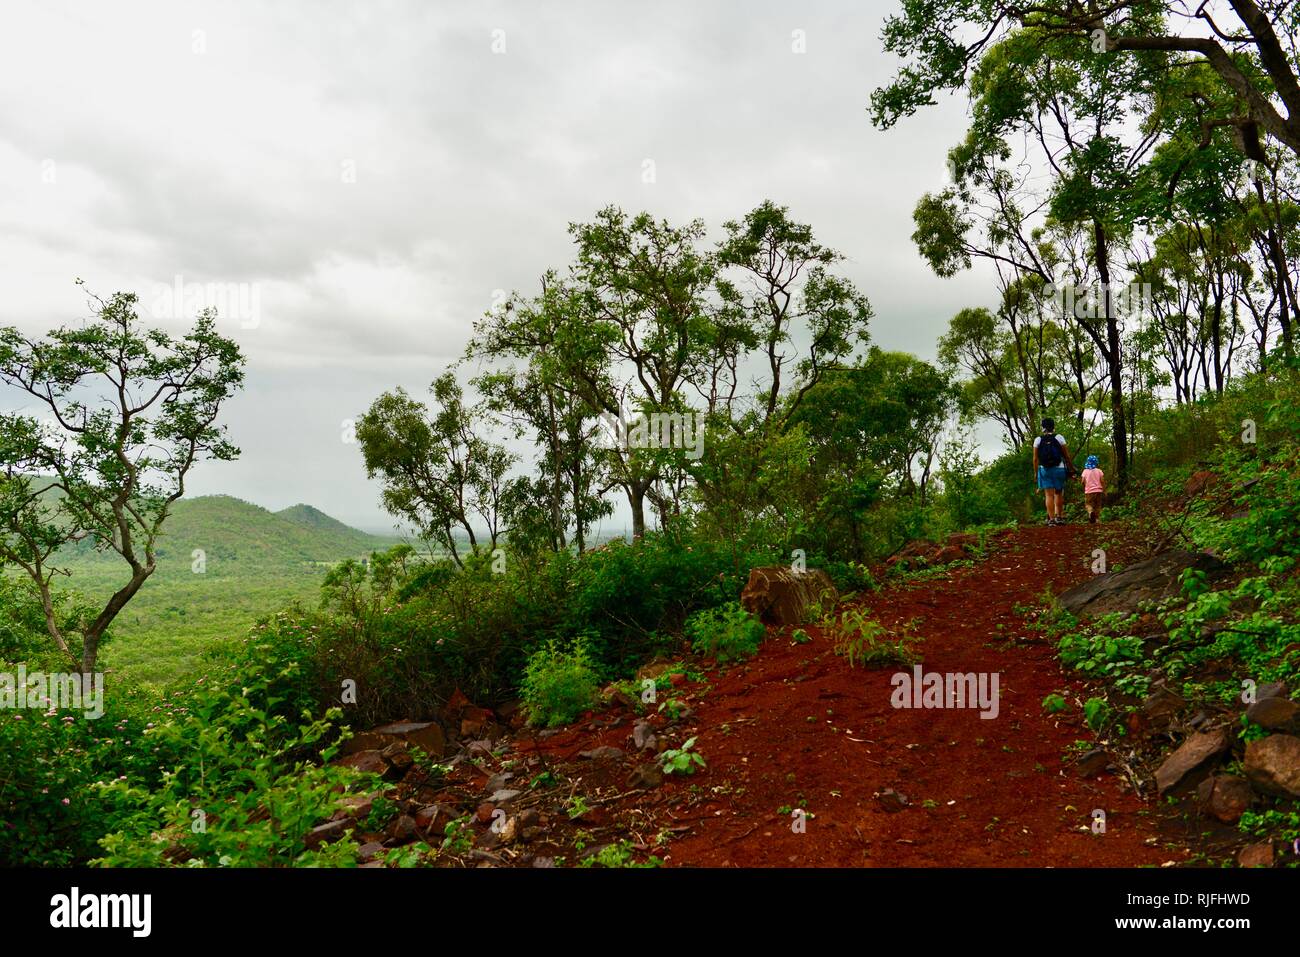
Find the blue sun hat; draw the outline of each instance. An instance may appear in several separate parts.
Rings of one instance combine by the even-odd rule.
[[[1096,469],[1099,465],[1098,459],[1096,455],[1089,455],[1085,462],[1085,469]]]

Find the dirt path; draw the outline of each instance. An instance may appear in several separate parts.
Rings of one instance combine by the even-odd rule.
[[[851,669],[814,627],[812,643],[794,645],[783,631],[748,664],[709,674],[711,688],[693,699],[698,750],[708,759],[708,773],[665,783],[662,798],[688,812],[671,818],[692,826],[671,843],[666,863],[681,866],[1155,866],[1185,857],[1158,839],[1154,814],[1111,774],[1083,781],[1070,769],[1065,752],[1074,741],[1091,737],[1080,725],[1076,708],[1062,721],[1045,714],[1040,702],[1050,693],[1082,689],[1059,668],[1050,644],[1025,626],[1024,608],[1038,605],[1047,585],[1057,594],[1090,575],[1091,551],[1102,544],[1112,547],[1113,526],[1028,527],[1001,540],[983,562],[953,570],[947,578],[890,588],[864,599],[873,617],[890,626],[915,620],[925,672],[998,673],[1001,695],[998,717],[983,720],[978,710],[898,709],[891,706],[893,667],[877,670]],[[890,788],[908,796],[908,806],[890,812],[874,794]],[[794,833],[789,809],[802,804],[809,813],[805,833]],[[1105,834],[1091,833],[1092,810],[1106,811]]]

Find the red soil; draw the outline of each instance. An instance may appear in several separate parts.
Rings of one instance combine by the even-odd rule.
[[[994,543],[987,558],[937,579],[895,586],[854,599],[886,626],[914,621],[924,672],[999,673],[1001,700],[997,718],[983,720],[978,709],[897,709],[891,706],[891,676],[904,667],[851,668],[814,626],[811,643],[793,644],[788,628],[770,637],[751,662],[708,673],[708,688],[680,691],[696,712],[689,722],[708,768],[689,777],[672,777],[657,791],[622,794],[607,809],[610,823],[640,821],[631,831],[645,841],[659,829],[673,827],[676,838],[653,852],[677,866],[1089,867],[1155,865],[1187,858],[1157,833],[1157,813],[1110,773],[1085,781],[1073,773],[1067,747],[1092,737],[1081,722],[1075,698],[1088,696],[1057,662],[1051,643],[1026,625],[1025,608],[1040,606],[1045,587],[1057,594],[1091,575],[1092,549],[1105,544],[1112,562],[1118,558],[1117,527],[1105,524],[1023,529]],[[625,747],[633,718],[623,715],[598,733],[567,732],[545,741],[540,749],[561,762],[599,743]],[[1049,716],[1040,702],[1055,691],[1072,700],[1064,717]],[[888,788],[906,794],[908,806],[891,812],[875,795]],[[794,833],[790,809],[803,805],[808,813],[805,833]],[[1105,810],[1105,834],[1092,834],[1092,811]]]

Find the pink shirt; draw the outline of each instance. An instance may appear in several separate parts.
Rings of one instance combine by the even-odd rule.
[[[1094,468],[1095,469],[1084,469],[1081,474],[1084,486],[1085,493],[1089,493],[1104,492],[1104,474],[1102,470]]]

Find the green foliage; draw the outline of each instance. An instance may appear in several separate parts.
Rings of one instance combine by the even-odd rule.
[[[169,719],[141,732],[144,740],[170,758],[156,784],[124,777],[94,785],[95,798],[118,819],[118,828],[100,840],[105,853],[95,862],[104,866],[352,866],[357,844],[347,835],[332,843],[308,847],[307,833],[341,808],[341,799],[375,789],[379,782],[371,776],[328,764],[338,747],[328,744],[342,711],[333,708],[318,719],[296,705],[302,695],[294,690],[300,679],[298,662],[276,655],[280,649],[266,644],[251,644],[229,670],[201,678],[184,697],[184,705]]]
[[[520,690],[531,722],[549,727],[570,723],[595,704],[599,686],[585,638],[577,637],[566,649],[553,640],[529,658]]]
[[[615,843],[607,845],[595,854],[585,858],[577,865],[581,868],[601,867],[608,868],[637,868],[652,869],[662,866],[662,861],[653,855],[642,862],[636,862],[630,842],[623,839]]]
[[[906,628],[897,634],[870,617],[864,608],[848,608],[836,618],[829,618],[821,625],[831,639],[835,653],[848,659],[850,667],[884,667],[892,664],[909,665],[917,663],[920,659],[915,650],[915,639]]]
[[[706,766],[703,757],[698,753],[692,750],[696,740],[694,736],[684,742],[680,748],[666,750],[660,756],[661,766],[665,774],[675,774],[690,775],[695,773],[697,767],[702,769]]]
[[[698,612],[687,619],[684,631],[696,653],[708,657],[713,657],[720,663],[746,659],[756,654],[767,633],[764,625],[736,602],[730,602],[719,607]]]
[[[1053,693],[1048,695],[1043,699],[1042,706],[1044,710],[1049,714],[1056,714],[1065,711],[1068,707],[1066,699],[1060,693]]]

